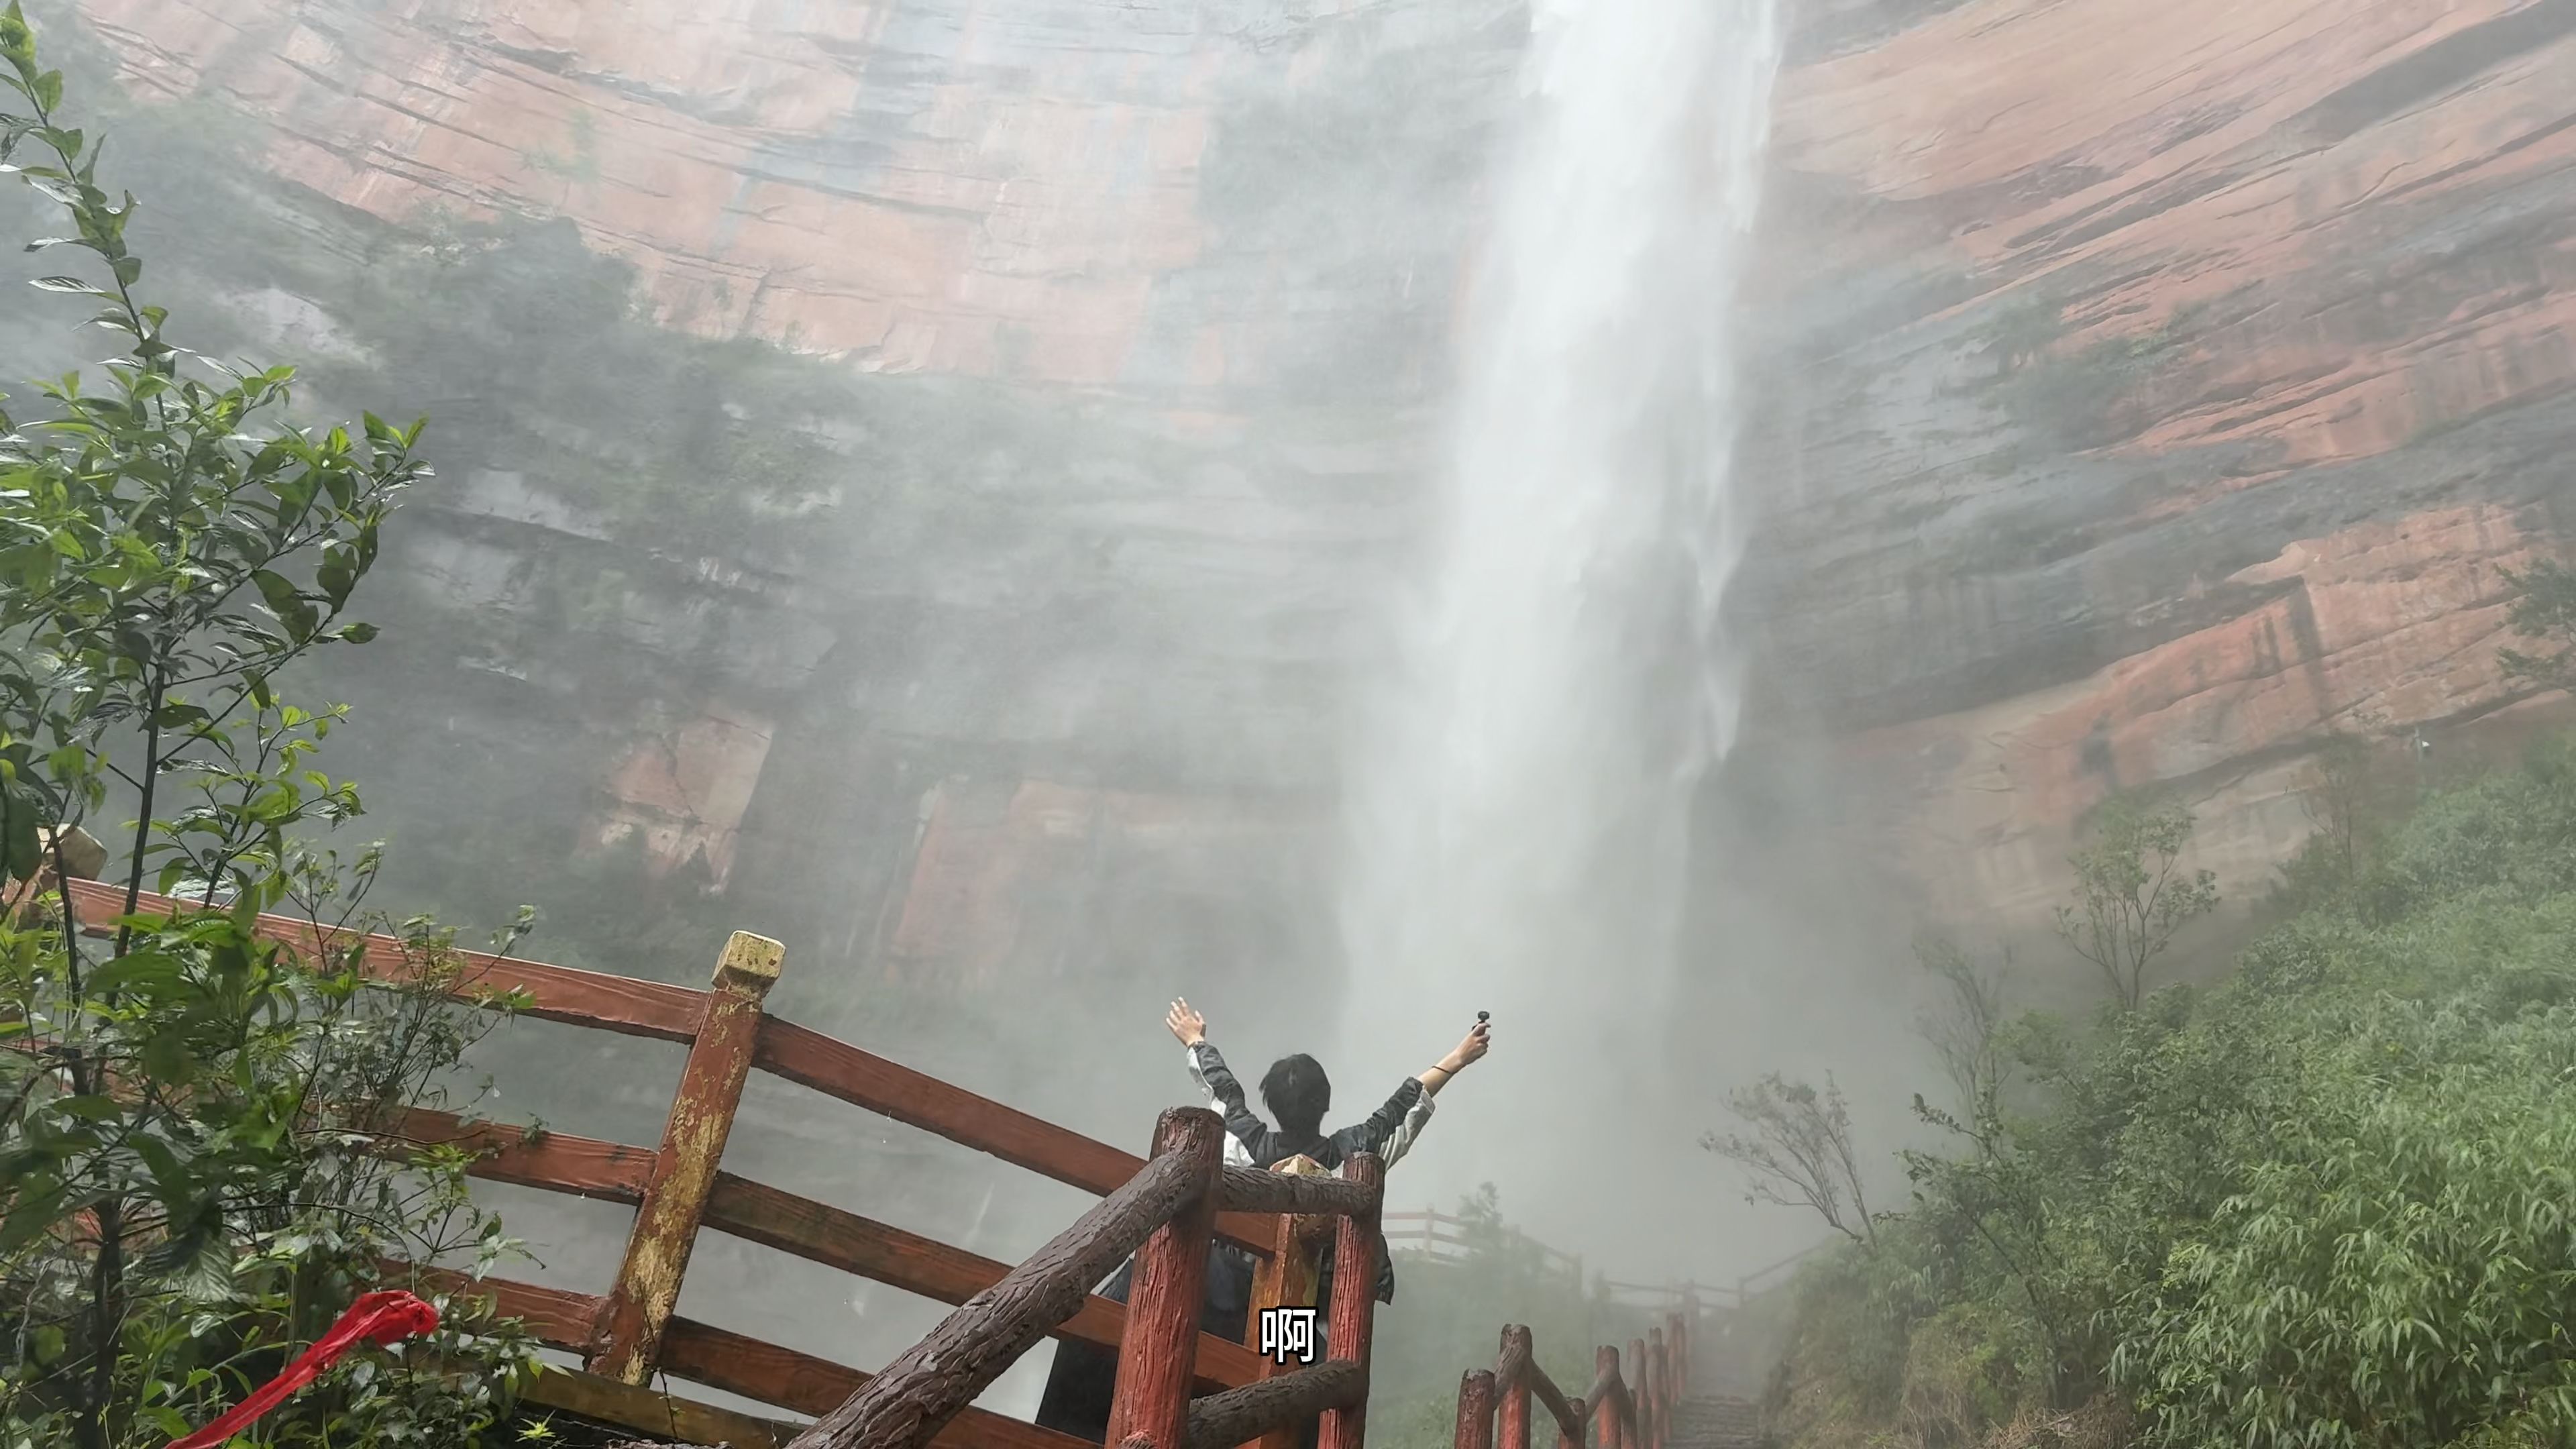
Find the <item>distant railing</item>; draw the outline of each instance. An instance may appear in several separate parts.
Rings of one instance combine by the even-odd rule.
[[[1627,1282],[1606,1277],[1583,1280],[1583,1258],[1549,1246],[1515,1228],[1501,1227],[1499,1241],[1532,1251],[1543,1270],[1561,1271],[1632,1306],[1672,1309],[1687,1300],[1738,1308],[1798,1263],[1842,1239],[1831,1237],[1729,1282],[1703,1283],[1689,1279],[1657,1283]],[[1391,1247],[1406,1249],[1449,1262],[1469,1262],[1480,1248],[1496,1241],[1492,1227],[1432,1209],[1385,1213],[1385,1235]]]
[[[1402,1247],[1444,1260],[1464,1260],[1489,1242],[1501,1241],[1531,1250],[1544,1270],[1563,1272],[1581,1281],[1583,1260],[1580,1255],[1564,1253],[1510,1227],[1501,1227],[1499,1241],[1490,1235],[1495,1231],[1487,1225],[1427,1208],[1420,1212],[1387,1212],[1385,1234],[1391,1248]]]

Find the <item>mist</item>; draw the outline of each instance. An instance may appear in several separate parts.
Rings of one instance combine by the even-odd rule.
[[[1195,1098],[1163,1007],[1186,996],[1245,1080],[1291,1051],[1326,1062],[1341,1126],[1493,1015],[1494,1053],[1446,1087],[1388,1202],[1448,1211],[1489,1182],[1508,1221],[1612,1280],[1727,1284],[1829,1237],[1816,1217],[1748,1203],[1740,1171],[1700,1145],[1765,1072],[1841,1088],[1881,1201],[1940,1071],[1919,1034],[1926,932],[2022,961],[2015,1005],[2097,1004],[2049,929],[2090,811],[2149,785],[2189,804],[2227,904],[2186,944],[2219,961],[2308,829],[2308,752],[2332,731],[2504,739],[2517,698],[2490,669],[2498,577],[2566,534],[2563,328],[2494,299],[2566,290],[2523,221],[2557,192],[2469,209],[2425,175],[2381,193],[2366,137],[2541,41],[2484,29],[2388,81],[2372,48],[2307,76],[2293,46],[2365,46],[2326,17],[2287,40],[2202,17],[2254,60],[2187,96],[2162,81],[2201,62],[2052,9],[2003,55],[1970,6],[1889,0],[1456,0],[495,6],[343,0],[48,0],[29,9],[139,213],[131,234],[188,347],[301,367],[300,415],[417,417],[436,473],[397,516],[366,612],[384,633],[296,682],[354,710],[326,762],[366,794],[351,836],[390,842],[378,904],[483,931],[535,906],[530,958],[700,985],[732,929],[787,944],[772,1011],[1083,1133],[1141,1152],[1157,1110]],[[755,1082],[728,1169],[1013,1263],[1084,1210],[1086,1195],[794,1088]],[[858,1366],[884,1363],[945,1310],[728,1240],[702,1247],[682,1311]],[[679,1050],[521,1021],[486,1050],[501,1112],[616,1141],[655,1140]],[[617,1258],[627,1210],[493,1190],[553,1283],[597,1285]],[[14,259],[0,325],[9,378],[97,365],[102,344],[21,284],[45,268]],[[1046,1370],[1040,1352],[986,1398],[1025,1416]],[[52,224],[40,198],[6,187],[0,217],[25,238]],[[2482,318],[2511,365],[2455,343],[2449,318]],[[2433,34],[2380,15],[2391,56]]]

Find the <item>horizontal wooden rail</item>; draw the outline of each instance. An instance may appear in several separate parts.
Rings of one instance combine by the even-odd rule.
[[[807,1415],[825,1414],[874,1377],[866,1372],[684,1318],[673,1318],[665,1336],[660,1367],[675,1377]],[[547,1346],[578,1353],[585,1350],[605,1297],[493,1278],[476,1279],[452,1269],[387,1262],[387,1275],[406,1275],[425,1290],[449,1297],[488,1299],[497,1315],[520,1319]],[[1084,1440],[969,1406],[932,1441],[934,1449],[1091,1449]],[[584,1397],[598,1398],[600,1387],[652,1394],[595,1375],[550,1366],[538,1382],[569,1378],[591,1385],[559,1406],[580,1414]],[[707,1407],[654,1393],[678,1414]],[[739,1418],[788,1431],[776,1437],[781,1444],[803,1426]]]
[[[865,1386],[875,1375],[793,1350],[676,1317],[664,1339],[661,1367],[677,1377],[815,1417],[827,1414]],[[1095,1449],[1086,1440],[969,1405],[930,1441],[934,1449]]]
[[[460,972],[453,986],[457,994],[518,989],[530,998],[521,1015],[660,1040],[686,1041],[692,1038],[707,993],[702,990],[458,949],[451,955]],[[261,913],[254,929],[313,959],[363,943],[356,964],[363,973],[380,980],[400,981],[418,965],[398,938],[316,926],[312,921]],[[68,885],[73,908],[86,931],[112,930],[123,904],[123,892],[99,882],[75,880]],[[138,913],[149,916],[193,909],[190,903],[146,893],[139,898]]]
[[[943,1303],[960,1305],[1003,1280],[1011,1267],[871,1219],[726,1173],[718,1173],[701,1225]],[[462,1119],[429,1109],[414,1109],[400,1118],[400,1138],[407,1144],[451,1144],[486,1153],[467,1169],[475,1177],[602,1200],[635,1203],[656,1155],[654,1149]],[[1202,1333],[1197,1347],[1196,1378],[1208,1388],[1225,1388],[1252,1382],[1260,1376],[1259,1357],[1241,1344]],[[1125,1306],[1090,1294],[1076,1313],[1053,1330],[1053,1336],[1115,1350],[1123,1333]]]
[[[1365,1402],[1368,1390],[1367,1366],[1355,1362],[1330,1360],[1286,1374],[1192,1401],[1188,1407],[1187,1449],[1233,1449],[1277,1429],[1299,1424],[1332,1409],[1355,1407]]]
[[[854,1214],[727,1174],[720,1174],[702,1225],[951,1305],[962,1305],[1004,1281],[1012,1267]],[[1196,1346],[1195,1377],[1204,1385],[1222,1389],[1251,1382],[1259,1375],[1259,1357],[1242,1344],[1201,1333]],[[1087,1294],[1077,1312],[1050,1330],[1052,1336],[1115,1349],[1122,1339],[1126,1306],[1095,1294]]]
[[[1199,1108],[1165,1113],[1150,1162],[765,1012],[761,996],[778,974],[780,943],[736,932],[710,992],[406,940],[265,914],[253,929],[311,963],[343,963],[384,984],[427,984],[465,1001],[507,993],[530,1018],[688,1044],[691,1051],[658,1149],[408,1109],[377,1133],[380,1149],[401,1154],[448,1146],[468,1154],[471,1175],[638,1208],[616,1286],[599,1295],[389,1263],[388,1273],[485,1299],[552,1347],[585,1355],[585,1371],[551,1373],[553,1401],[622,1425],[762,1449],[835,1449],[1072,1449],[1078,1440],[974,1410],[970,1401],[1047,1334],[1117,1349],[1122,1360],[1112,1426],[1131,1418],[1162,1449],[1225,1449],[1322,1414],[1324,1449],[1359,1449],[1383,1197],[1374,1157],[1354,1155],[1340,1181],[1220,1168],[1220,1120]],[[745,1072],[759,1069],[1094,1193],[1103,1200],[1016,1268],[719,1170]],[[877,1376],[673,1314],[690,1247],[707,1227],[957,1306],[929,1335]],[[1247,1348],[1195,1327],[1207,1245],[1219,1238],[1264,1259],[1302,1243],[1301,1229],[1337,1225],[1331,1364],[1310,1372],[1277,1375]],[[647,1387],[656,1371],[820,1419],[804,1427],[672,1399]],[[124,896],[101,883],[72,881],[65,898],[84,932],[114,931]],[[1130,1252],[1139,1262],[1133,1307],[1093,1296],[1089,1287]],[[137,916],[188,915],[190,903],[143,895]],[[1207,1400],[1192,1422],[1192,1386]]]
[[[773,1016],[762,1023],[754,1061],[759,1068],[822,1093],[986,1153],[1064,1183],[1104,1196],[1128,1182],[1144,1165],[1145,1160],[797,1024]],[[1234,1246],[1266,1257],[1270,1246],[1270,1225],[1240,1214],[1220,1218],[1218,1232]]]
[[[1204,1190],[1191,1164],[1179,1156],[1158,1158],[995,1284],[953,1312],[882,1372],[797,1439],[791,1449],[907,1449],[930,1442],[937,1431],[1051,1330],[1079,1310],[1095,1284]]]
[[[762,1070],[1086,1191],[1106,1195],[1135,1175],[1143,1159],[781,1018],[762,1019],[753,1063]],[[459,949],[451,953],[460,971],[453,987],[460,996],[517,989],[529,998],[524,1016],[674,1042],[692,1041],[709,991]],[[376,980],[397,981],[416,968],[404,943],[394,937],[323,927],[289,916],[261,914],[256,931],[310,957],[364,943],[358,967]],[[75,880],[69,884],[73,908],[86,931],[106,932],[119,917],[124,892],[99,882]],[[1266,1257],[1270,1228],[1256,1219],[1237,1213],[1220,1218],[1218,1231],[1235,1247]],[[145,892],[138,900],[137,913],[156,916],[188,908],[188,903]]]
[[[1286,1174],[1250,1167],[1228,1167],[1221,1169],[1218,1188],[1220,1203],[1227,1209],[1266,1215],[1290,1214],[1347,1216],[1365,1213],[1376,1206],[1377,1194],[1363,1183],[1337,1178]]]
[[[655,1149],[478,1120],[432,1109],[415,1108],[399,1113],[379,1141],[402,1149],[452,1145],[474,1155],[466,1171],[473,1177],[590,1199],[632,1205],[638,1202],[656,1155]]]

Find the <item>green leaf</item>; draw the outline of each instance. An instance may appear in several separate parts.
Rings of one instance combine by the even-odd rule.
[[[318,624],[318,612],[288,580],[270,570],[262,569],[253,572],[252,580],[270,609],[286,628],[291,642],[300,645],[310,638]]]
[[[56,275],[35,278],[29,284],[41,290],[56,293],[108,297],[113,295],[77,277]]]
[[[62,90],[62,77],[60,71],[50,71],[37,76],[31,87],[33,101],[43,111],[50,112],[60,105]]]
[[[0,862],[5,862],[6,873],[12,880],[25,881],[36,875],[43,865],[43,852],[40,839],[40,813],[37,801],[22,787],[0,789]]]
[[[378,627],[370,623],[356,622],[342,627],[337,633],[337,637],[347,642],[361,644],[369,643],[379,635]]]

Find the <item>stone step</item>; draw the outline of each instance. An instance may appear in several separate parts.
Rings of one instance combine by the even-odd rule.
[[[1761,1449],[1766,1444],[1759,1407],[1749,1400],[1729,1396],[1692,1396],[1680,1400],[1674,1405],[1666,1449]]]

